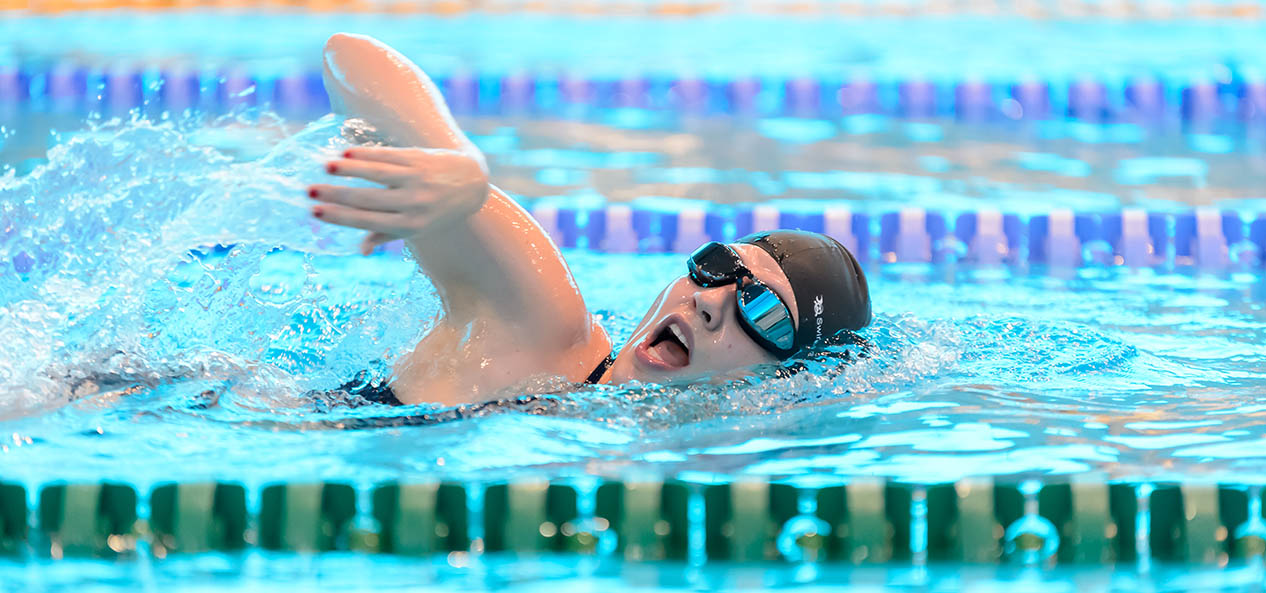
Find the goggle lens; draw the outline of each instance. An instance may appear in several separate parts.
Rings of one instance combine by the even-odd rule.
[[[696,250],[688,259],[688,268],[691,279],[697,284],[706,288],[714,287],[736,282],[740,278],[750,275],[740,258],[727,245],[717,242],[709,242]]]
[[[781,299],[768,287],[762,284],[750,284],[738,290],[737,294],[740,313],[753,330],[777,349],[783,351],[791,350],[794,341],[795,328],[790,312]]]

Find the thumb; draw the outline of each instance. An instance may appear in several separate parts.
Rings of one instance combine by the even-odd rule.
[[[379,246],[392,240],[392,237],[386,234],[378,232],[370,232],[362,242],[360,247],[360,251],[362,255],[368,256]]]

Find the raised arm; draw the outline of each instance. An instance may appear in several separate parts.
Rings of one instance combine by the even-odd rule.
[[[442,322],[458,328],[491,317],[514,336],[550,348],[567,348],[593,338],[595,326],[562,255],[535,221],[501,190],[489,185],[484,157],[457,126],[433,82],[404,56],[374,39],[338,33],[330,38],[324,49],[325,83],[336,111],[368,121],[394,145],[407,148],[355,148],[328,166],[330,173],[367,179],[382,184],[384,188],[351,188],[333,185],[315,185],[310,193],[319,203],[312,213],[326,222],[369,230],[365,249],[392,238],[406,239],[424,272],[438,289],[445,315]]]

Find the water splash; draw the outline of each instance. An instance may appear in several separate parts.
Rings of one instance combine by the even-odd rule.
[[[341,353],[374,351],[381,357],[410,342],[436,309],[425,279],[414,278],[385,292],[370,305],[329,302],[322,289],[330,280],[311,265],[324,255],[352,253],[360,234],[312,222],[302,190],[321,177],[321,165],[352,143],[372,134],[362,123],[327,117],[290,134],[278,121],[249,122],[227,119],[206,126],[195,122],[112,120],[49,150],[48,163],[21,178],[11,173],[0,180],[0,385],[5,415],[19,413],[121,385],[153,386],[171,380],[216,379],[273,404],[293,404],[293,396],[352,368]],[[292,274],[284,285],[264,280],[284,268]]]

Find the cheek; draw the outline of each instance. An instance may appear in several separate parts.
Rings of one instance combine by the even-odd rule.
[[[715,342],[707,344],[706,351],[701,353],[708,364],[714,368],[738,368],[763,363],[772,362],[774,358],[752,341],[743,330],[735,325],[728,325],[719,335]]]

